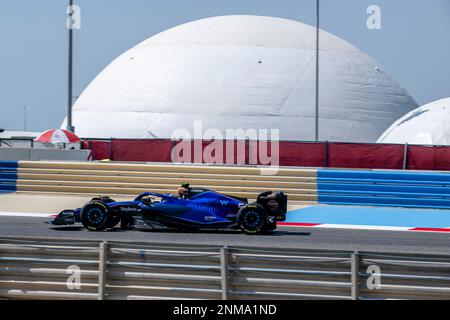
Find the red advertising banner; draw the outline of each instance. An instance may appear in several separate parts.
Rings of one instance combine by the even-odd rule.
[[[112,160],[119,161],[155,162],[172,162],[171,158],[171,154],[174,144],[171,140],[160,139],[144,140],[137,140],[126,139],[128,140],[112,139]]]
[[[328,167],[345,168],[359,168],[394,169],[403,169],[404,146],[400,145],[374,144],[339,143],[329,143],[328,150]]]
[[[83,149],[88,149],[92,151],[91,154],[92,160],[97,160],[110,159],[110,142],[102,141],[83,141],[82,146]]]
[[[295,142],[291,141],[271,142],[238,140],[234,141],[204,141],[200,140],[184,141],[174,141],[166,139],[114,139],[110,141],[83,141],[83,148],[92,150],[92,160],[111,159],[117,161],[158,162],[195,163],[224,164],[296,166],[307,167],[359,168],[376,169],[402,169],[406,163],[406,169],[427,170],[450,170],[450,147],[442,146],[438,147],[409,145],[405,154],[405,146],[397,144],[376,144],[309,142]]]
[[[408,146],[408,164],[407,168],[413,170],[450,170],[450,147],[446,147],[438,146],[440,147],[426,146]]]
[[[249,151],[250,157],[254,161],[248,164],[254,164],[257,159],[257,165],[271,165],[278,164],[281,166],[294,166],[317,167],[324,166],[325,162],[326,149],[325,148],[325,143],[282,142],[276,143],[271,142],[251,141],[249,143],[250,147]],[[276,154],[278,149],[278,159]]]

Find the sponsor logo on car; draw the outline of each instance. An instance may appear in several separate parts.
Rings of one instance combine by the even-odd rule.
[[[138,212],[140,209],[136,207],[120,207],[120,210],[124,212]]]
[[[275,200],[270,200],[267,204],[268,209],[271,211],[276,211],[278,209],[279,205],[279,203]]]

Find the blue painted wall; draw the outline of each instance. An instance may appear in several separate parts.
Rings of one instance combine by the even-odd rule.
[[[317,173],[318,195],[318,202],[324,204],[366,205],[385,206],[426,208],[441,208],[446,209],[450,208],[450,174],[446,173],[436,173],[403,171],[340,170],[319,169]]]
[[[18,168],[18,161],[0,161],[0,193],[13,192],[17,191]]]

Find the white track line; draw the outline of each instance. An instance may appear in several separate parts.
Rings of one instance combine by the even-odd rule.
[[[336,229],[345,229],[364,230],[368,230],[391,231],[408,231],[414,227],[403,227],[381,226],[358,225],[335,224],[318,224],[312,226],[292,225],[288,226],[282,225],[277,226],[280,228],[313,228]]]
[[[0,217],[27,217],[46,218],[48,217],[53,214],[47,213],[38,213],[20,212],[0,212]]]
[[[397,231],[407,231],[411,229],[413,229],[413,227],[404,227],[384,226],[380,226],[360,225],[355,225],[335,224],[322,224],[315,227],[320,228],[327,228],[344,229],[348,229],[369,230],[376,230]]]
[[[314,228],[337,229],[345,229],[364,230],[368,230],[391,231],[398,231],[419,232],[436,232],[440,233],[444,232],[445,233],[450,232],[450,227],[436,228],[431,228],[409,227],[404,227],[382,226],[356,225],[334,224],[318,224],[310,226],[306,225],[289,225],[291,226],[280,225],[277,227],[282,228]]]

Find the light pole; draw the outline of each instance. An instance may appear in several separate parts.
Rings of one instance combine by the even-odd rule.
[[[74,14],[73,7],[73,0],[69,0],[68,15],[69,13],[68,34],[68,71],[67,94],[67,127],[66,127],[68,131],[74,132],[74,128],[72,122],[72,95],[73,73],[73,12]]]
[[[318,142],[319,140],[319,44],[320,22],[320,14],[319,16],[320,8],[320,0],[317,0],[316,7],[316,81],[315,104],[315,141]]]
[[[28,106],[24,106],[23,108],[24,112],[24,132],[28,131],[27,130],[27,111],[31,109],[32,108]]]

